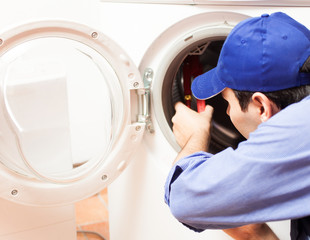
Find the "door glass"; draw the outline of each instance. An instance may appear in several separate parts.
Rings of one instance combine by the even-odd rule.
[[[122,111],[115,111],[115,109],[122,109],[122,92],[118,77],[108,61],[92,48],[74,40],[55,37],[47,37],[32,40],[19,45],[4,54],[1,59],[1,75],[2,105],[3,117],[0,117],[0,123],[7,124],[9,128],[1,127],[0,141],[7,147],[2,152],[1,162],[15,172],[32,177],[37,177],[58,182],[66,182],[80,177],[103,162],[109,152],[119,130],[118,126],[122,120]]]

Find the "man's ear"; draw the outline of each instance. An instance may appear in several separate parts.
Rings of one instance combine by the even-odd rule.
[[[278,112],[280,111],[280,110],[273,101],[270,100],[267,96],[260,92],[255,92],[252,96],[252,102],[256,108],[262,122],[264,122],[266,121]]]

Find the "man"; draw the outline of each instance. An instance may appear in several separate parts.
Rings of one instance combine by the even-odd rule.
[[[181,103],[176,103],[176,114],[173,118],[173,130],[177,141],[182,148],[167,179],[165,190],[165,199],[175,217],[185,225],[196,231],[202,231],[206,229],[232,229],[225,232],[241,240],[248,230],[262,239],[278,239],[264,222],[288,219],[299,219],[292,221],[291,239],[310,239],[310,220],[304,217],[310,215],[310,95],[310,30],[283,13],[275,13],[270,15],[264,14],[260,17],[248,19],[238,24],[228,36],[222,48],[217,67],[195,79],[192,85],[192,91],[197,99],[206,99],[220,93],[228,103],[227,113],[238,130],[248,140],[239,144],[238,149],[229,148],[215,155],[207,153],[210,133],[210,124],[213,109],[208,105],[203,113],[197,113],[187,108]],[[247,225],[255,223],[261,224]]]

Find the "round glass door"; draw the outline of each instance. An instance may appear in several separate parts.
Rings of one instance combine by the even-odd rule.
[[[95,51],[85,45],[75,41],[62,38],[40,38],[19,45],[2,56],[2,61],[5,66],[2,85],[4,105],[11,132],[14,136],[16,146],[8,148],[6,152],[7,157],[2,159],[2,163],[13,170],[31,177],[40,177],[55,181],[68,181],[79,176],[87,170],[92,169],[88,165],[95,166],[108,153],[123,116],[121,111],[115,111],[115,109],[123,109],[122,101],[113,101],[114,95],[118,99],[122,99],[122,92],[116,74],[106,60]]]
[[[137,88],[143,85],[139,77],[138,71],[127,56],[103,35],[84,26],[74,25],[67,27],[68,23],[54,24],[53,28],[50,21],[37,26],[27,25],[15,30],[9,34],[0,36],[0,52],[1,56],[0,69],[1,88],[0,101],[1,106],[0,113],[0,162],[4,168],[21,179],[29,181],[32,188],[36,188],[39,182],[61,185],[67,191],[69,185],[73,185],[83,182],[84,186],[87,178],[99,174],[98,178],[104,181],[108,179],[109,175],[117,175],[108,171],[120,171],[120,166],[125,163],[112,164],[114,168],[108,167],[111,161],[111,155],[115,156],[114,149],[122,149],[117,145],[124,136],[127,127],[131,124],[130,101],[131,90],[130,83],[134,81]],[[98,173],[98,169],[102,169],[102,173]],[[131,134],[130,139],[136,139]],[[77,198],[83,198],[81,193]],[[122,161],[118,158],[114,161]]]

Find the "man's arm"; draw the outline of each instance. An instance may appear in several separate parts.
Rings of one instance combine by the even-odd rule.
[[[261,224],[251,224],[236,228],[228,229],[223,230],[224,232],[236,240],[279,240],[279,239],[265,222]]]
[[[183,104],[179,102],[175,105],[176,113],[172,120],[173,124],[173,131],[175,135],[176,139],[178,143],[182,148],[174,162],[174,164],[180,159],[196,152],[203,151],[207,152],[210,138],[210,129],[213,110],[212,106],[207,106],[204,112],[198,113],[190,109]],[[240,227],[228,229],[224,230],[225,233],[237,240],[278,240],[277,236],[272,231],[267,224],[263,223],[264,224],[253,224],[247,225]]]
[[[177,156],[174,162],[175,163],[180,159],[193,153],[200,151],[207,151],[209,146],[210,134],[211,121],[213,112],[213,108],[208,105],[203,113],[198,113],[192,110],[180,102],[175,104],[176,113],[172,119],[173,124],[173,132],[175,136],[177,143],[181,146],[181,150]]]

